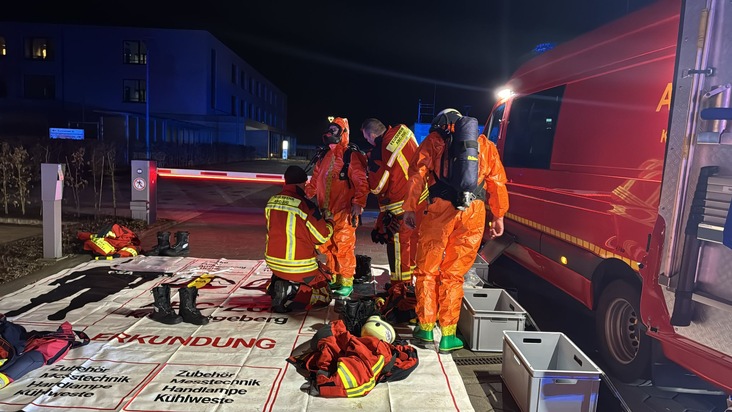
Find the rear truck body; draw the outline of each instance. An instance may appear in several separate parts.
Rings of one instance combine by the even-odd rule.
[[[732,392],[732,249],[722,243],[732,191],[732,121],[724,120],[730,109],[732,74],[732,2],[725,0],[692,1],[662,0],[542,54],[520,67],[507,84],[510,93],[496,103],[484,130],[497,145],[506,168],[511,208],[505,222],[508,238],[514,240],[503,253],[595,312],[598,348],[611,374],[626,381],[646,379],[653,368],[655,381],[678,390]],[[697,379],[662,381],[679,365],[706,382]]]

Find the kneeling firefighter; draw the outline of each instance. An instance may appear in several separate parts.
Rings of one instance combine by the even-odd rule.
[[[326,306],[331,302],[331,292],[328,285],[329,277],[321,268],[317,258],[316,246],[324,243],[330,239],[333,234],[333,224],[322,217],[317,206],[306,198],[304,186],[308,178],[306,172],[298,166],[289,166],[285,173],[285,183],[281,192],[270,198],[265,208],[267,231],[265,261],[273,273],[272,281],[268,287],[268,292],[272,297],[272,306],[274,311],[279,313],[308,308]]]
[[[478,124],[476,118],[464,117],[455,109],[445,109],[434,118],[429,133],[418,149],[409,170],[409,192],[404,204],[404,223],[412,227],[416,225],[415,212],[418,208],[418,201],[425,183],[429,184],[429,203],[420,226],[416,260],[415,285],[417,301],[416,309],[419,325],[413,335],[423,341],[433,342],[433,329],[439,319],[442,336],[439,346],[441,353],[461,349],[464,343],[455,335],[463,296],[463,276],[474,264],[483,235],[486,216],[486,196],[492,217],[491,238],[503,234],[503,218],[509,207],[505,172],[495,145],[478,131]]]

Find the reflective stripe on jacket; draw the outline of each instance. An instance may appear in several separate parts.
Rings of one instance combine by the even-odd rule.
[[[333,234],[333,227],[323,219],[314,204],[306,199],[303,191],[295,185],[284,185],[282,192],[270,198],[265,208],[268,232],[266,241],[265,260],[269,267],[273,270],[285,273],[304,273],[318,269],[316,246],[325,243]]]

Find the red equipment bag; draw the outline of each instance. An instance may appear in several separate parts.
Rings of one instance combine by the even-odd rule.
[[[47,331],[30,331],[28,339],[24,352],[29,352],[35,350],[42,354],[46,365],[52,364],[63,358],[67,354],[70,349],[86,345],[90,342],[90,338],[83,332],[72,330],[72,325],[68,322],[64,322],[55,332]],[[81,340],[77,340],[77,335]]]

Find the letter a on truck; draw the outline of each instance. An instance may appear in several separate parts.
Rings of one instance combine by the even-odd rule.
[[[506,230],[515,240],[503,253],[595,312],[596,336],[608,373],[627,382],[651,378],[661,387],[732,394],[732,215],[729,211],[732,196],[732,52],[732,5],[726,0],[692,1],[662,0],[533,58],[518,69],[508,83],[509,93],[496,103],[484,131],[498,146],[508,175],[511,210],[506,216]]]

